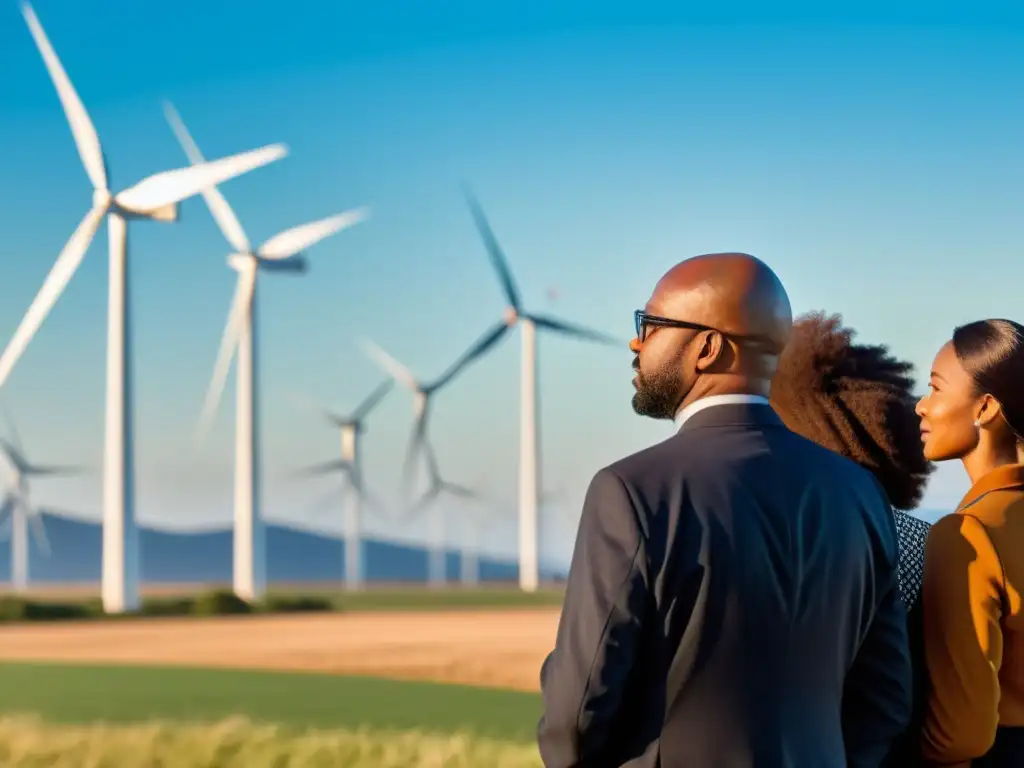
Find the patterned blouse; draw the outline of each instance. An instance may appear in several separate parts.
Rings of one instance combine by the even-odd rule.
[[[926,522],[899,510],[893,510],[898,535],[899,555],[899,584],[901,595],[909,612],[919,599],[921,591],[923,578],[925,541],[931,526]]]

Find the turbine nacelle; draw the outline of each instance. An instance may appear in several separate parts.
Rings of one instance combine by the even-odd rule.
[[[179,203],[171,203],[144,210],[124,204],[114,196],[105,188],[94,189],[93,196],[93,209],[108,212],[114,212],[126,219],[151,220],[163,223],[173,223],[179,221]]]
[[[504,323],[510,328],[514,327],[517,323],[519,319],[519,313],[514,307],[510,306],[503,311],[502,316]]]

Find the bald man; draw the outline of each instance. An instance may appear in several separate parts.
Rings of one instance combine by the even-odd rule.
[[[771,378],[792,326],[791,304],[779,279],[763,262],[744,254],[713,254],[682,261],[659,281],[645,309],[636,313],[634,408],[640,415],[676,421],[676,435],[599,471],[591,481],[582,512],[555,647],[541,669],[544,709],[537,740],[545,768],[874,768],[884,764],[895,739],[910,721],[911,675],[904,609],[898,591],[897,536],[888,502],[870,472],[788,430],[768,404]]]

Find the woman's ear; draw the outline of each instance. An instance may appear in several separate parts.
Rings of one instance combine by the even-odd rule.
[[[1002,417],[1002,407],[998,400],[988,394],[984,394],[981,398],[975,413],[975,420],[978,425],[982,427],[989,427]]]

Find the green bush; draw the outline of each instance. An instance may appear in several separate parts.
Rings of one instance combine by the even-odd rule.
[[[195,598],[192,614],[202,616],[208,616],[251,613],[253,609],[252,605],[229,590],[218,589],[202,593]]]
[[[329,611],[334,610],[334,603],[329,599],[321,596],[285,595],[268,595],[262,602],[260,608],[266,613],[316,612]]]
[[[0,622],[49,621],[76,619],[130,619],[132,615],[154,617],[237,615],[256,612],[271,613],[320,612],[335,610],[336,606],[330,598],[316,595],[272,594],[255,604],[242,600],[228,589],[217,589],[203,592],[195,596],[163,597],[144,598],[136,614],[105,615],[100,598],[74,601],[39,601],[16,595],[0,595]]]
[[[25,621],[47,621],[88,618],[95,615],[94,606],[84,602],[71,603],[49,602],[42,602],[30,600],[16,596],[2,596],[0,600],[0,622]]]
[[[139,612],[143,616],[159,616],[168,617],[189,615],[195,613],[195,599],[190,597],[163,597],[161,598],[147,598],[142,601]]]

